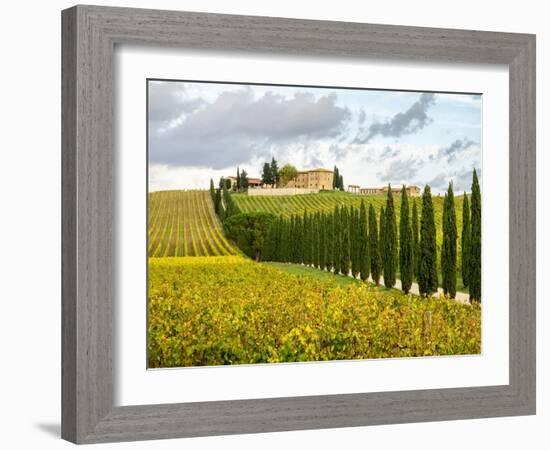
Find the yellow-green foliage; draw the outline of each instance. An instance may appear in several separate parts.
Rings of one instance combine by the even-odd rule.
[[[331,282],[295,275],[237,256],[220,257],[149,258],[148,342],[150,367],[167,367],[278,362],[352,359],[439,355],[476,354],[480,352],[481,319],[480,306],[464,305],[452,300],[427,299],[403,295],[396,291],[380,291],[361,283],[343,287]]]
[[[224,236],[220,222],[214,211],[209,191],[193,190],[190,191],[164,191],[149,193],[148,198],[148,255],[157,257],[178,256],[197,256],[228,255],[238,253],[228,242]]]

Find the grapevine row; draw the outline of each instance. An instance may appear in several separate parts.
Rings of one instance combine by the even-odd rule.
[[[192,191],[166,191],[150,193],[148,207],[148,228],[147,232],[148,242],[148,255],[152,257],[195,256],[220,256],[236,254],[235,250],[223,235],[221,223],[214,213],[211,198],[207,191],[190,190]]]

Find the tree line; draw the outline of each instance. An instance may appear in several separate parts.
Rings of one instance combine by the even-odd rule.
[[[271,220],[262,249],[262,259],[307,265],[339,274],[350,275],[365,281],[370,277],[374,283],[379,284],[382,276],[385,287],[394,287],[399,273],[402,290],[408,294],[414,281],[418,282],[420,294],[427,295],[437,292],[441,272],[442,287],[446,296],[454,298],[456,294],[458,265],[458,235],[453,186],[451,182],[444,198],[441,253],[438,266],[434,210],[430,186],[425,186],[421,201],[421,215],[416,200],[412,199],[412,208],[404,185],[401,191],[401,210],[398,230],[392,190],[389,186],[385,204],[378,215],[373,206],[362,201],[359,208],[344,205],[336,206],[332,212],[305,212],[300,215],[295,214],[288,218],[278,217]],[[474,169],[472,183],[471,204],[464,193],[461,236],[462,252],[460,264],[464,285],[469,288],[471,301],[481,301],[481,195],[477,174]]]

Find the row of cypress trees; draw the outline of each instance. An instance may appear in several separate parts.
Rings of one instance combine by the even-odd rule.
[[[398,231],[392,190],[390,185],[385,203],[378,217],[373,206],[362,201],[359,208],[337,205],[332,213],[304,211],[303,215],[292,215],[289,220],[281,217],[274,221],[267,238],[263,259],[308,265],[339,274],[348,274],[366,281],[370,276],[377,285],[383,273],[385,287],[395,287],[398,270],[403,291],[408,294],[415,279],[418,283],[420,293],[427,296],[438,290],[438,272],[435,216],[430,186],[426,186],[422,196],[422,213],[420,219],[415,199],[411,210],[405,185],[401,191],[401,208]],[[478,178],[474,169],[472,186],[471,207],[466,195],[464,195],[461,268],[465,285],[470,288],[470,299],[481,301],[481,200]],[[442,223],[442,241],[440,264],[443,292],[452,298],[456,295],[458,262],[458,234],[452,182],[445,195]]]
[[[222,187],[217,189],[214,187],[214,183],[211,178],[209,191],[213,202],[215,212],[222,221],[226,218],[231,216],[240,212],[239,208],[233,199],[230,192],[225,183],[220,183]]]

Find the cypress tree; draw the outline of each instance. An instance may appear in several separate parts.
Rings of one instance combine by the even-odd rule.
[[[281,261],[281,250],[280,252],[281,244],[281,221],[282,219],[280,215],[275,221],[275,225],[273,233],[273,247],[271,251],[272,253],[272,257],[273,261]]]
[[[462,224],[461,257],[461,272],[462,276],[463,284],[466,288],[469,284],[469,266],[470,244],[471,237],[470,220],[470,209],[468,197],[465,192],[464,194],[462,214]]]
[[[340,213],[340,208],[336,205],[333,216],[333,237],[334,241],[333,252],[333,258],[334,274],[340,273],[341,249],[341,237],[342,221]]]
[[[286,220],[282,217],[279,218],[278,236],[277,240],[278,244],[278,248],[277,253],[278,261],[282,262],[286,262],[285,256],[285,245],[284,241],[285,233],[284,229]]]
[[[433,205],[430,186],[426,185],[424,191],[422,198],[422,208],[420,236],[420,253],[419,274],[418,281],[420,294],[425,295],[429,295],[437,291],[438,279],[436,262],[437,258],[436,241],[436,232]]]
[[[315,232],[314,213],[310,213],[308,217],[308,250],[307,248],[308,256],[308,265],[313,266],[314,264],[314,248],[315,244],[314,240]]]
[[[379,234],[378,245],[379,249],[378,250],[380,261],[380,273],[382,276],[384,270],[385,244],[385,220],[386,216],[384,207],[381,207],[379,221]]]
[[[334,237],[334,218],[332,212],[327,212],[327,270],[330,271],[333,269]]]
[[[356,279],[360,271],[359,264],[359,241],[358,237],[359,229],[359,222],[358,213],[355,207],[350,207],[350,255],[352,276]]]
[[[239,167],[237,167],[236,184],[236,189],[238,193],[241,189],[241,179],[240,174]]]
[[[481,302],[481,229],[482,225],[481,220],[481,196],[479,183],[476,170],[474,168],[473,176],[471,200],[471,234],[469,260],[469,281],[470,301],[476,301]]]
[[[215,213],[221,218],[222,216],[221,194],[221,190],[220,189],[216,189],[215,195],[214,206]]]
[[[320,222],[320,213],[316,212],[314,216],[314,225],[313,229],[314,233],[313,237],[314,241],[314,258],[313,264],[316,268],[320,268],[320,227],[321,229]]]
[[[298,265],[302,263],[302,259],[303,231],[303,227],[302,218],[298,215],[296,215],[295,220],[295,230],[296,236],[294,241],[296,256],[295,261]]]
[[[445,233],[447,229],[448,200],[448,195],[446,192],[444,195],[442,217],[442,241],[440,258],[442,286],[445,294],[446,294],[447,269],[448,253],[448,246],[445,241]]]
[[[444,294],[454,298],[456,294],[456,281],[457,239],[456,214],[454,202],[454,194],[451,182],[448,191],[445,195],[442,225],[442,238],[443,236],[441,259],[442,281]]]
[[[407,192],[404,185],[403,186],[401,196],[400,226],[399,241],[399,261],[401,281],[403,293],[407,294],[412,286],[413,272],[413,250],[412,233],[409,220],[409,209]]]
[[[339,172],[337,167],[335,166],[334,165],[333,182],[333,190],[337,189],[338,188],[339,178]]]
[[[384,242],[385,246],[384,263],[384,285],[389,288],[394,286],[396,282],[397,254],[397,233],[396,220],[394,208],[393,197],[391,186],[389,186],[385,212],[386,217],[385,222],[385,227]]]
[[[215,189],[213,180],[211,177],[210,182],[210,193],[212,200],[212,202],[215,202]]]
[[[296,223],[295,216],[296,215],[292,214],[289,221],[289,249],[290,253],[289,258],[289,262],[295,263],[297,258],[296,249]]]
[[[327,221],[326,214],[323,212],[320,217],[320,222],[321,226],[320,227],[320,269],[324,271],[327,267]]]
[[[347,207],[343,206],[341,216],[342,227],[341,238],[341,255],[340,272],[347,276],[350,270],[350,226],[349,228],[350,220],[350,216]]]
[[[310,254],[310,243],[311,227],[309,215],[305,209],[304,213],[303,224],[303,264],[307,266],[310,262],[309,256]]]
[[[371,275],[373,282],[377,285],[379,284],[381,263],[380,260],[379,249],[378,234],[376,213],[374,208],[373,208],[372,204],[369,204],[369,208],[368,221],[369,225],[368,236],[369,243],[370,263],[370,269]]]
[[[286,220],[286,230],[285,228],[286,234],[285,242],[286,250],[286,262],[292,262],[293,255],[292,234],[292,224],[290,220]]]
[[[277,260],[282,262],[283,260],[284,262],[284,244],[283,240],[284,228],[284,220],[282,216],[279,216],[277,230],[277,235],[276,242],[277,246],[276,248]]]
[[[367,214],[365,205],[363,200],[361,200],[358,223],[358,237],[357,235],[359,254],[359,267],[360,277],[362,281],[366,281],[368,279],[370,270],[369,251],[367,224]]]
[[[412,239],[413,261],[413,273],[414,279],[418,280],[419,268],[420,253],[419,240],[419,230],[418,213],[416,199],[413,199],[412,216]]]
[[[301,253],[301,263],[305,265],[307,265],[307,241],[307,231],[308,233],[307,226],[308,226],[307,221],[307,210],[304,210],[302,221],[301,243],[300,247]]]
[[[276,187],[278,179],[278,166],[277,162],[273,156],[271,161],[270,168],[270,175],[271,181],[274,187]]]
[[[353,238],[354,245],[355,251],[354,258],[355,256],[357,271],[357,275],[360,275],[361,267],[361,255],[362,251],[361,244],[362,246],[361,235],[361,226],[360,207],[358,208],[354,208],[355,212],[355,228]]]

